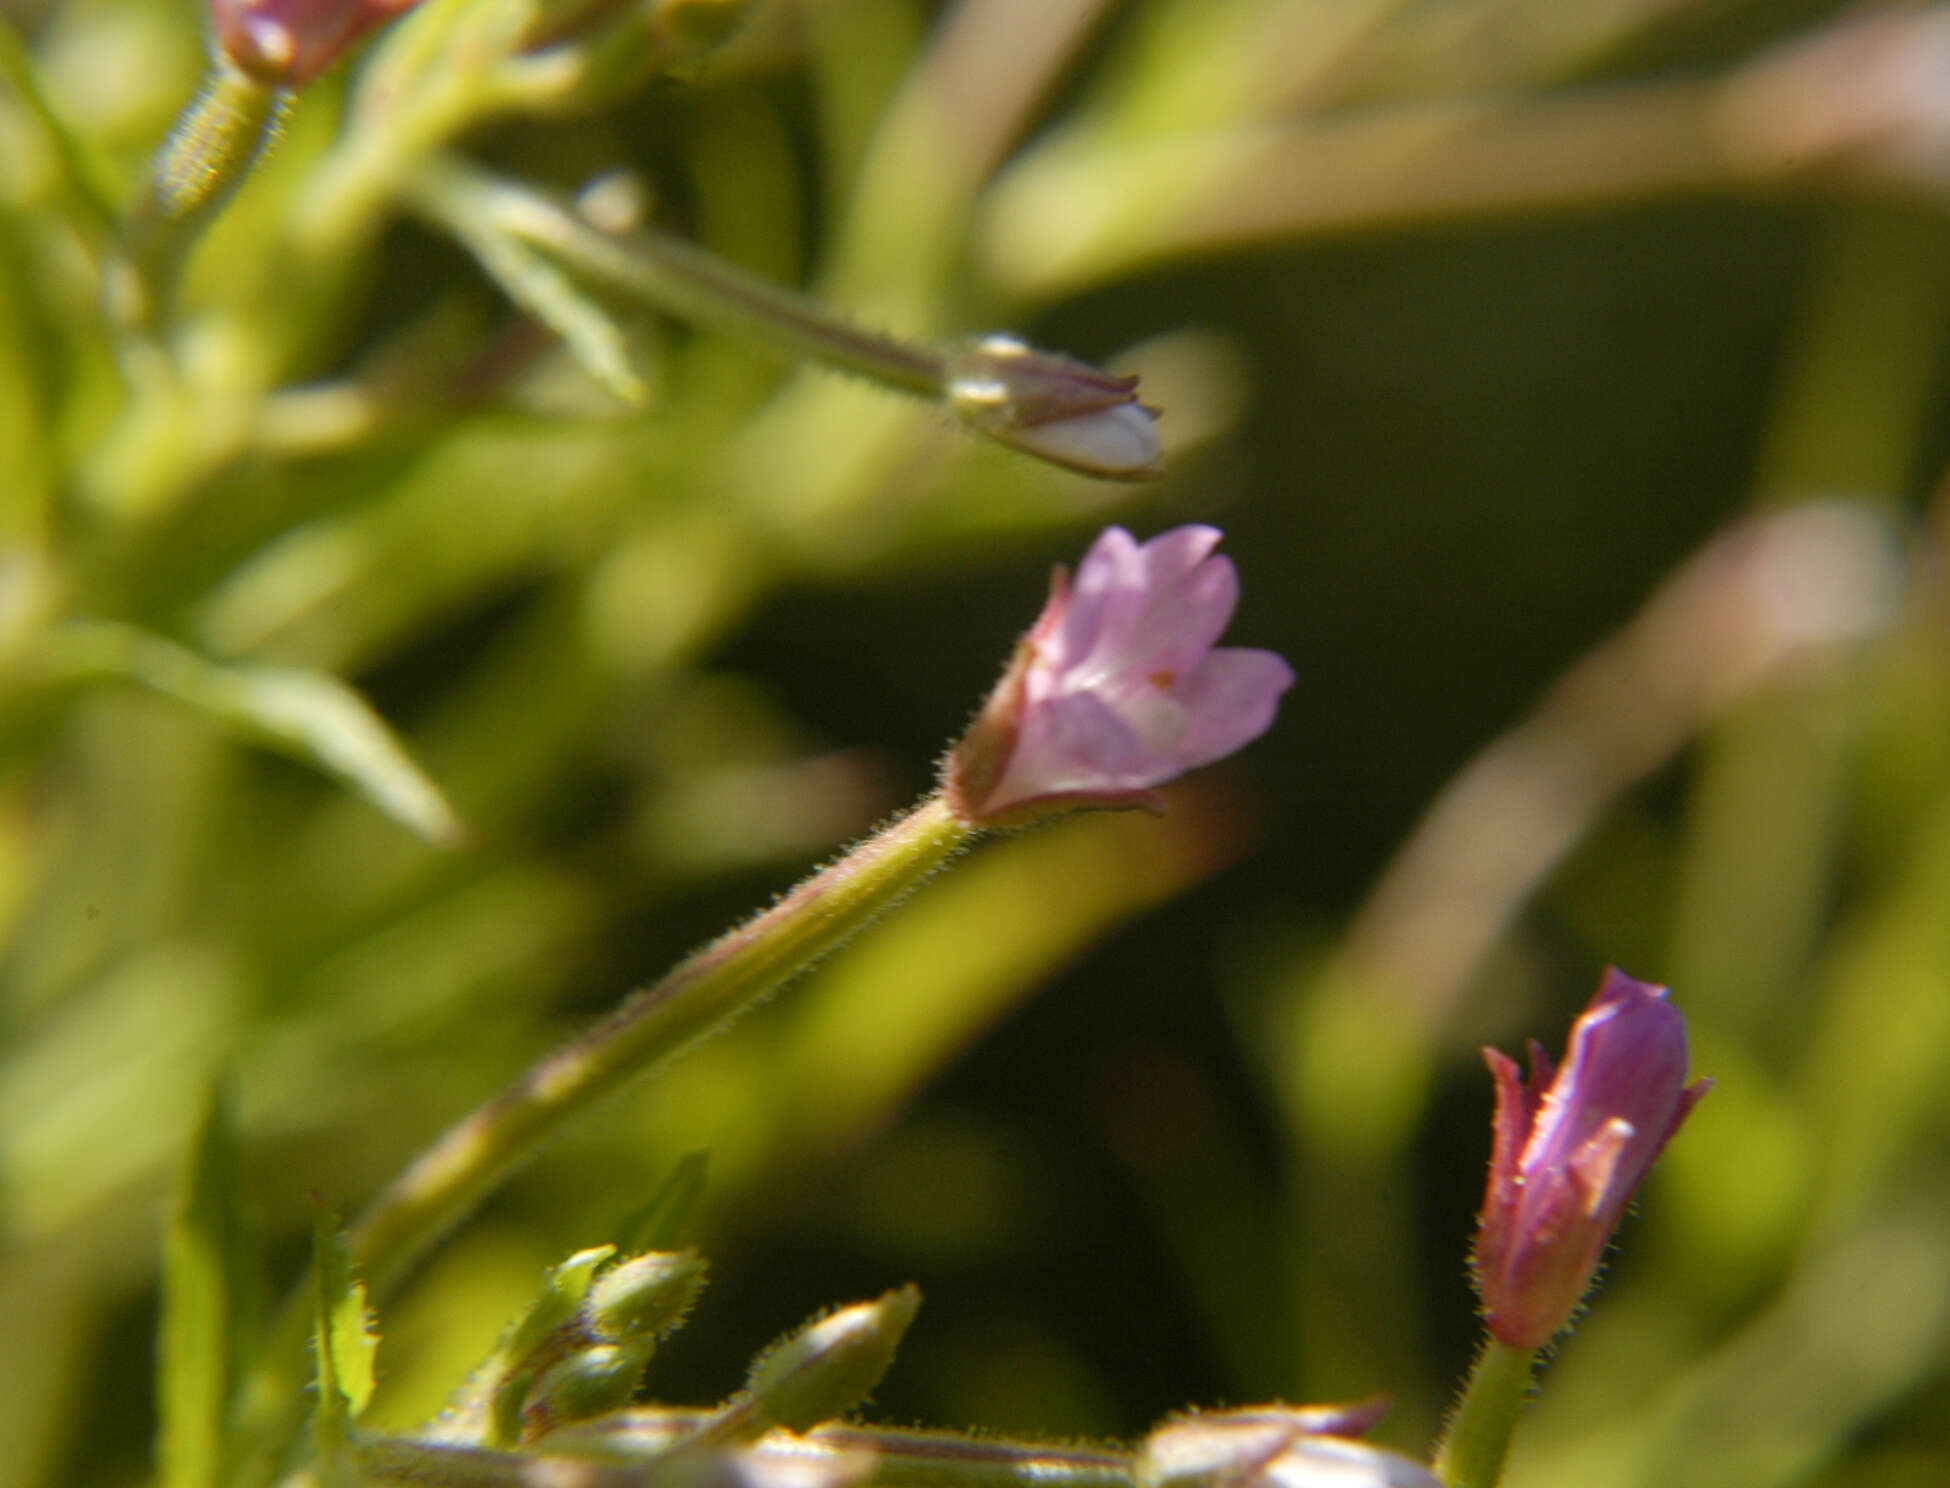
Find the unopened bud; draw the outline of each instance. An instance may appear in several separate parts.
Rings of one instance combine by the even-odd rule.
[[[615,1254],[613,1245],[582,1250],[546,1272],[540,1292],[451,1408],[448,1415],[455,1422],[476,1422],[490,1445],[510,1445],[521,1439],[525,1406],[538,1380],[569,1354],[596,1341],[580,1318],[593,1276]]]
[[[891,1365],[898,1345],[921,1303],[918,1289],[909,1284],[874,1301],[843,1308],[805,1326],[767,1350],[753,1364],[746,1383],[751,1396],[769,1423],[800,1433],[846,1414],[865,1401]]]
[[[694,1251],[649,1253],[626,1260],[601,1273],[590,1288],[585,1315],[592,1328],[604,1337],[618,1341],[660,1337],[680,1325],[704,1285],[707,1265]]]
[[[1136,376],[1113,376],[1076,359],[1035,349],[1010,336],[992,335],[950,351],[946,380],[948,406],[972,428],[1010,447],[1082,473],[1113,479],[1140,480],[1157,476],[1162,451],[1153,411],[1138,401]]]
[[[596,1272],[614,1256],[615,1246],[605,1245],[579,1251],[545,1273],[541,1292],[515,1326],[500,1350],[504,1358],[517,1362],[535,1351],[555,1331],[575,1321],[583,1305]]]
[[[521,1440],[528,1441],[561,1425],[605,1415],[627,1404],[655,1348],[654,1339],[644,1338],[628,1344],[601,1344],[584,1348],[550,1366],[528,1387],[521,1405]]]
[[[1687,1026],[1663,987],[1641,982],[1609,967],[1593,1000],[1574,1025],[1565,1064],[1558,1068],[1533,1040],[1528,1081],[1508,1055],[1485,1050],[1496,1088],[1492,1159],[1472,1263],[1487,1325],[1498,1341],[1515,1350],[1539,1350],[1568,1325],[1591,1284],[1599,1259],[1631,1198],[1664,1147],[1712,1084],[1707,1080],[1689,1080]]]
[[[258,81],[292,89],[303,87],[335,63],[370,30],[411,7],[417,0],[211,0],[211,14],[218,46],[233,64]]]

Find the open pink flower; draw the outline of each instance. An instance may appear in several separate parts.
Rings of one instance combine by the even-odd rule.
[[[1483,1051],[1496,1084],[1494,1148],[1473,1263],[1488,1327],[1497,1339],[1515,1348],[1539,1349],[1567,1323],[1589,1285],[1599,1257],[1632,1195],[1659,1153],[1712,1082],[1703,1079],[1687,1083],[1688,1050],[1684,1017],[1666,1001],[1666,988],[1641,983],[1610,967],[1595,997],[1573,1027],[1566,1063],[1555,1074],[1547,1054],[1532,1040],[1530,1079],[1524,1083],[1513,1060],[1493,1049]]]
[[[1235,752],[1267,729],[1294,674],[1283,660],[1269,651],[1214,647],[1238,601],[1238,577],[1229,559],[1213,554],[1222,533],[1208,526],[1183,526],[1141,545],[1123,528],[1110,527],[1094,542],[1072,582],[1059,567],[1049,600],[970,732],[949,756],[944,776],[951,806],[967,821],[1015,820],[1070,804],[1144,804],[1152,787]]]

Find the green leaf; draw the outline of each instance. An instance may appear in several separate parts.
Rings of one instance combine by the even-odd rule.
[[[343,1461],[354,1421],[370,1399],[375,1383],[374,1364],[378,1339],[370,1324],[363,1284],[353,1274],[348,1244],[334,1217],[321,1213],[316,1229],[314,1264],[315,1295],[314,1338],[318,1388],[316,1439],[320,1460],[329,1465]]]
[[[212,1488],[223,1480],[230,1399],[240,1362],[236,1356],[237,1316],[248,1293],[234,1114],[226,1085],[214,1083],[189,1151],[179,1199],[165,1235],[162,1261],[158,1393],[158,1458],[162,1488]]]
[[[415,198],[432,221],[454,234],[512,300],[555,332],[584,369],[618,399],[635,407],[648,401],[649,391],[630,363],[627,337],[611,315],[546,256],[508,231],[491,208],[495,187],[463,171],[435,169],[424,173]]]
[[[65,623],[50,637],[43,663],[51,680],[72,683],[109,677],[135,682],[187,704],[247,738],[308,762],[341,780],[403,826],[436,845],[453,845],[464,836],[463,828],[438,787],[411,758],[388,725],[354,689],[327,674],[295,668],[213,662],[163,637],[119,622],[83,618]]]
[[[678,1160],[669,1176],[646,1203],[625,1217],[619,1227],[619,1250],[627,1255],[672,1249],[707,1184],[709,1150],[699,1149],[687,1153]]]
[[[33,57],[10,17],[0,14],[0,74],[37,127],[50,156],[57,199],[68,218],[91,247],[98,249],[114,241],[114,195],[88,148],[61,117],[43,88]]]

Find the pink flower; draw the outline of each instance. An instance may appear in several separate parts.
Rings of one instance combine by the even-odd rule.
[[[1530,1079],[1522,1082],[1515,1062],[1493,1048],[1483,1051],[1496,1084],[1494,1147],[1474,1258],[1476,1280],[1488,1327],[1497,1339],[1515,1348],[1539,1349],[1564,1327],[1588,1288],[1598,1260],[1626,1205],[1661,1150],[1712,1083],[1703,1079],[1687,1084],[1688,1051],[1684,1018],[1668,1003],[1665,988],[1641,983],[1610,967],[1595,997],[1573,1028],[1566,1064],[1555,1072],[1544,1050],[1532,1040]]]
[[[363,34],[413,5],[417,0],[211,0],[211,12],[218,43],[228,58],[243,71],[262,82],[293,89],[303,87],[336,62]]]
[[[1279,656],[1264,650],[1214,648],[1237,603],[1238,580],[1230,560],[1213,554],[1222,534],[1212,527],[1185,525],[1141,545],[1122,528],[1110,527],[1094,542],[1072,581],[1058,568],[1049,600],[972,729],[947,759],[943,780],[951,806],[967,821],[1024,820],[1043,811],[1085,804],[1149,804],[1151,788],[1236,751],[1268,729],[1294,674]]]

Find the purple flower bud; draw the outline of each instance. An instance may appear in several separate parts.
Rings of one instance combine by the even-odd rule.
[[[970,425],[999,442],[1064,467],[1103,478],[1139,481],[1157,476],[1162,449],[1155,425],[1156,413],[1138,400],[1136,376],[1113,376],[1077,359],[1033,348],[1013,337],[993,334],[952,351],[947,376],[947,405]]]
[[[218,45],[233,64],[261,82],[294,89],[303,87],[336,62],[366,32],[411,7],[417,0],[211,0],[211,12]]]
[[[1281,657],[1264,650],[1214,648],[1238,601],[1238,580],[1230,561],[1213,553],[1222,533],[1208,526],[1184,526],[1141,544],[1122,528],[1108,528],[1092,546],[1072,582],[1059,567],[1049,600],[971,730],[946,760],[944,783],[950,805],[967,822],[1015,821],[1071,805],[1152,805],[1151,788],[1238,750],[1270,727],[1281,695],[1294,677]]]
[[[1537,1350],[1565,1326],[1589,1286],[1596,1264],[1625,1207],[1656,1157],[1712,1082],[1703,1079],[1687,1083],[1688,1050],[1684,1017],[1666,1001],[1666,988],[1639,982],[1609,967],[1597,994],[1573,1027],[1566,1063],[1554,1073],[1548,1055],[1532,1040],[1530,1079],[1523,1082],[1515,1062],[1493,1048],[1484,1050],[1496,1087],[1493,1155],[1472,1266],[1488,1326],[1495,1338],[1514,1348]]]

